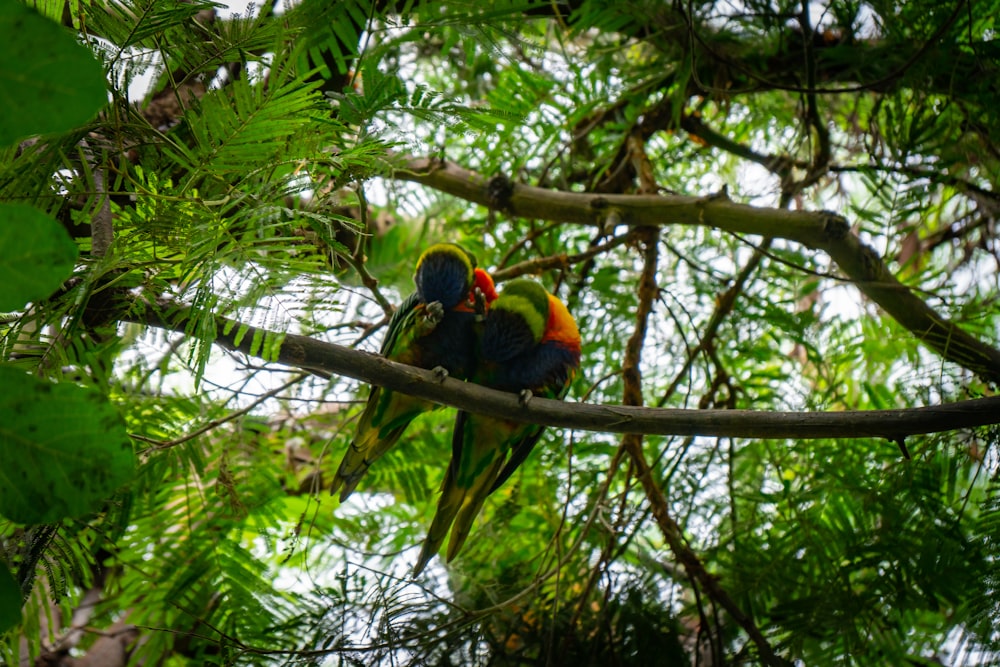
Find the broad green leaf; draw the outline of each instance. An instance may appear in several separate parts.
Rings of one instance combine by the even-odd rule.
[[[0,204],[0,283],[5,287],[0,292],[0,311],[13,311],[21,308],[28,302],[45,298],[52,294],[72,272],[78,253],[76,246],[65,230],[51,217],[38,210],[24,204]]]
[[[0,634],[17,625],[21,622],[21,593],[18,584],[8,569],[0,565]]]
[[[80,44],[63,28],[15,0],[0,0],[0,108],[4,108],[4,122],[0,124],[0,145],[6,145],[30,135],[65,131],[89,121],[107,101],[107,90],[102,66],[88,49]]]
[[[66,517],[79,517],[98,510],[103,502],[131,477],[135,464],[135,457],[121,418],[113,406],[100,394],[73,384],[58,384],[38,379],[10,366],[0,366],[0,414],[6,415],[0,427],[0,513],[13,521],[30,524],[54,522]]]

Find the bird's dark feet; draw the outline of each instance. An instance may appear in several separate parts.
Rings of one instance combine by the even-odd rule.
[[[523,389],[519,394],[519,403],[521,407],[527,407],[528,404],[533,397],[533,392],[529,389]]]
[[[444,308],[440,301],[434,301],[427,304],[425,310],[425,319],[430,322],[436,325],[438,323],[444,318]]]
[[[486,310],[486,299],[481,288],[476,287],[473,293],[474,309],[476,316],[476,321],[482,322],[485,318]]]
[[[444,316],[444,309],[442,304],[438,300],[425,304],[422,312],[417,319],[417,325],[418,335],[425,336],[432,332],[442,320]]]

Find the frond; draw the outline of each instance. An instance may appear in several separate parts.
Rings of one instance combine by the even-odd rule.
[[[121,54],[131,47],[141,47],[149,49],[159,49],[164,37],[175,37],[184,32],[199,13],[217,7],[216,3],[205,0],[187,3],[176,0],[125,0],[118,2],[100,3],[90,6],[86,15],[89,28],[115,45]]]
[[[189,147],[174,143],[164,146],[165,154],[185,168],[189,175],[181,185],[184,190],[236,173],[247,179],[281,164],[287,164],[289,141],[315,120],[317,98],[314,93],[316,86],[297,79],[282,82],[275,72],[267,86],[244,79],[237,80],[225,89],[208,94],[184,117],[195,144]],[[226,200],[238,198],[243,194],[209,187]]]

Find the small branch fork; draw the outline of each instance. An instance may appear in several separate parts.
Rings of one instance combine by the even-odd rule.
[[[735,233],[786,239],[827,253],[854,285],[920,340],[944,358],[972,371],[988,381],[1000,384],[1000,350],[979,340],[937,313],[911,290],[898,281],[875,251],[852,233],[847,220],[833,213],[760,208],[734,203],[724,196],[703,198],[657,194],[601,194],[566,192],[512,183],[503,209],[511,216],[602,227],[610,219],[630,227],[677,225],[701,225]],[[411,157],[395,174],[396,179],[412,181],[483,206],[491,206],[488,188],[490,179],[450,162]]]

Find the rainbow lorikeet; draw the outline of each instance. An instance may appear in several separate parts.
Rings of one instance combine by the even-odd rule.
[[[391,360],[428,369],[440,368],[457,379],[465,379],[473,373],[476,348],[476,331],[488,306],[497,296],[492,279],[486,271],[476,267],[475,257],[456,244],[440,243],[428,247],[418,259],[414,276],[416,291],[403,302],[391,317],[380,354]],[[435,403],[372,385],[365,409],[359,419],[354,439],[342,459],[331,486],[331,494],[340,489],[340,500],[344,501],[353,491],[371,464],[392,447],[415,417],[436,407]]]
[[[490,308],[480,340],[478,368],[470,380],[496,389],[562,399],[580,365],[581,341],[577,325],[563,303],[535,281],[518,278],[510,282]],[[459,412],[454,427],[451,459],[443,484],[437,510],[414,571],[417,575],[439,549],[450,527],[451,536],[446,559],[450,562],[459,552],[486,497],[503,483],[526,458],[543,432],[542,426]]]

